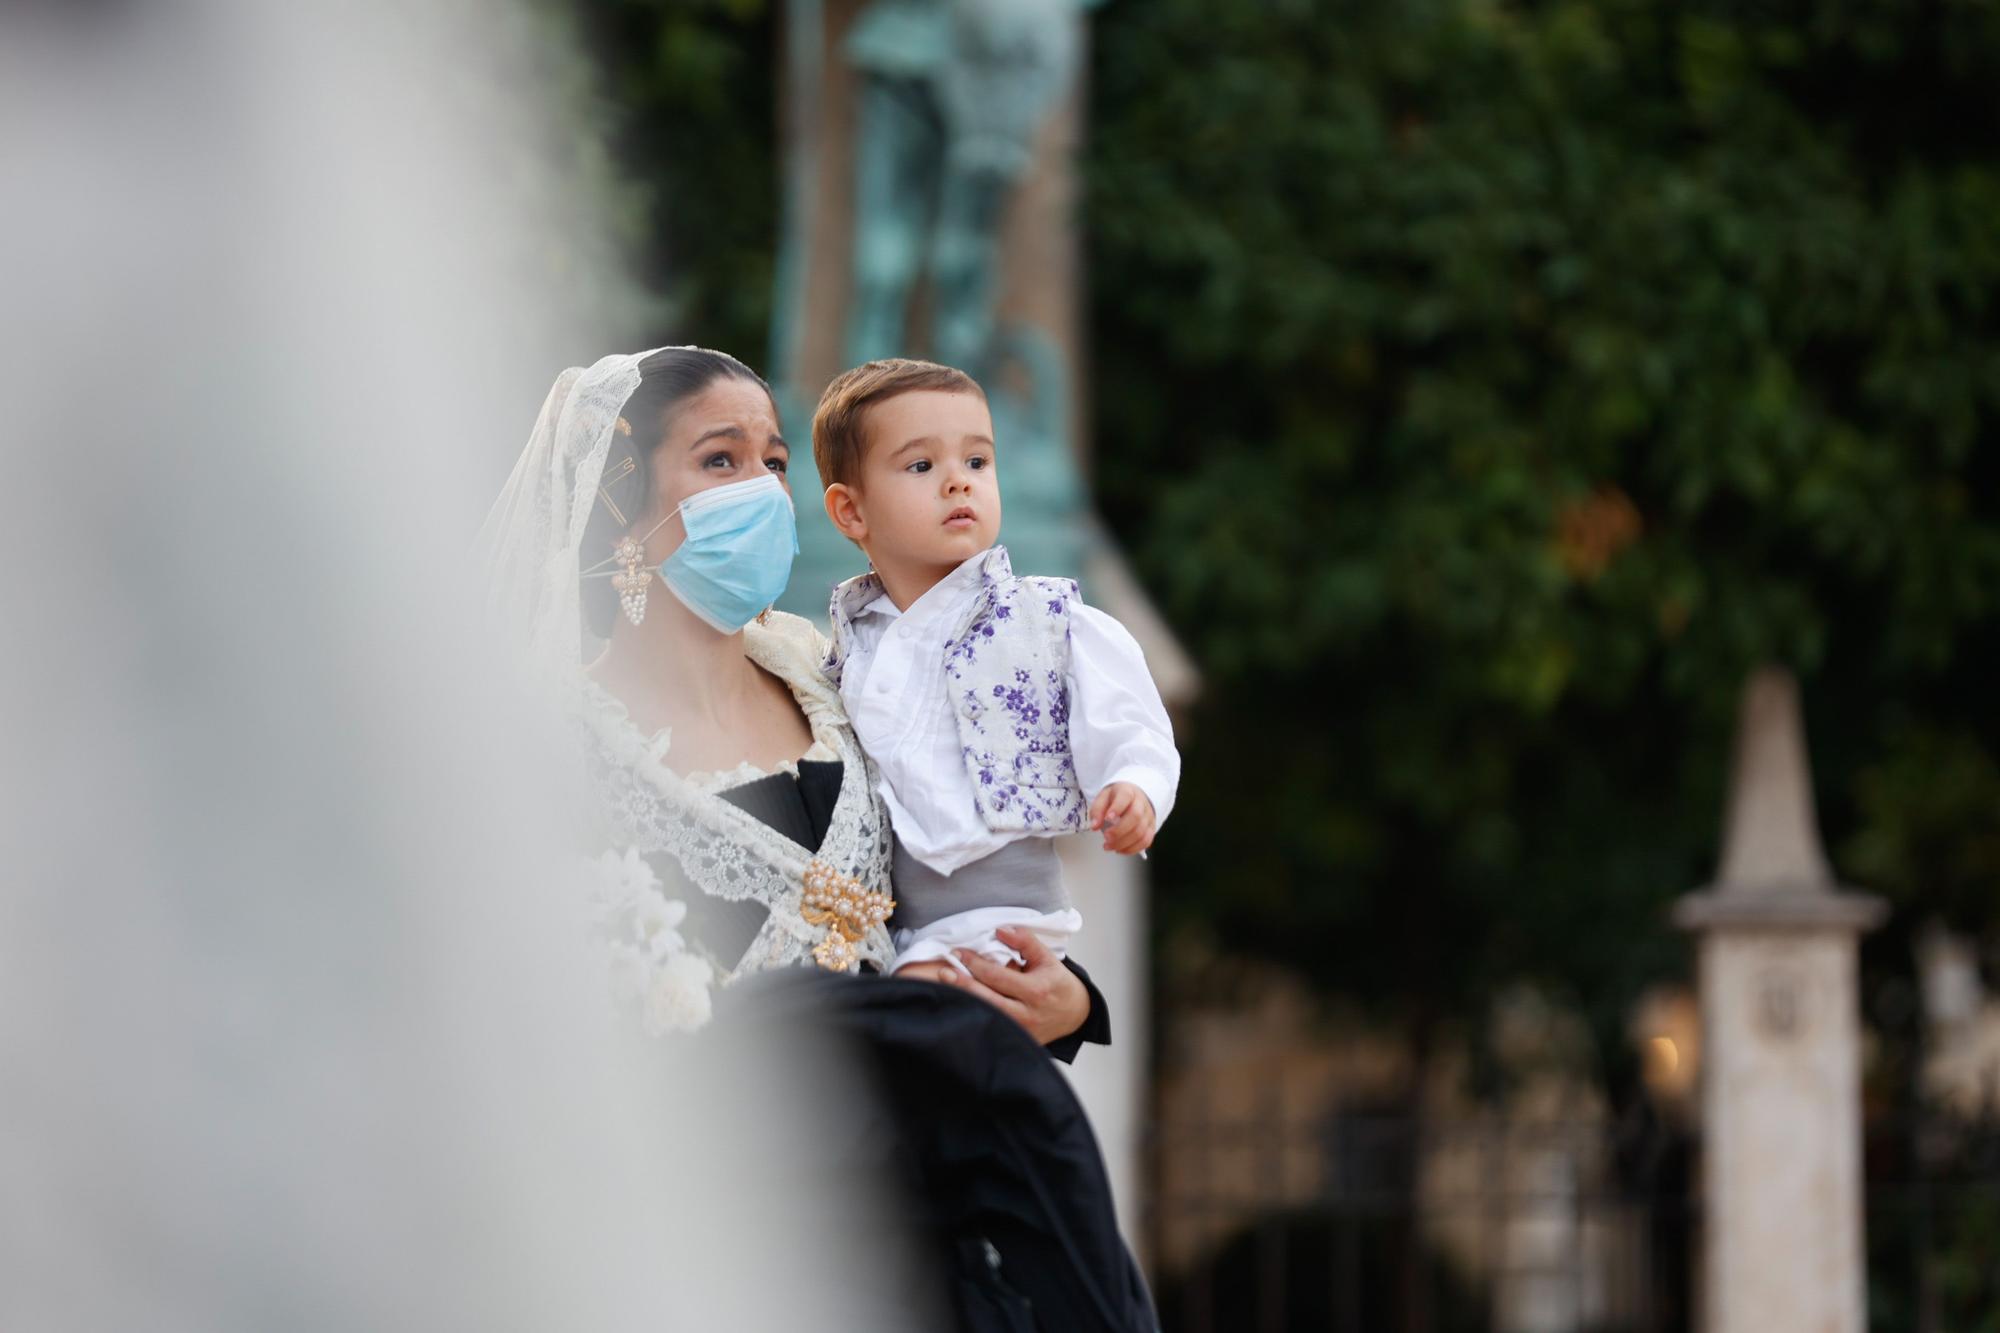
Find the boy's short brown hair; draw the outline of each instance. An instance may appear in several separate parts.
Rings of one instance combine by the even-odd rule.
[[[891,358],[864,363],[837,376],[825,389],[814,414],[811,437],[814,459],[822,485],[856,484],[865,452],[864,422],[867,408],[890,397],[913,391],[945,391],[985,396],[978,383],[963,371],[936,363],[908,358]]]

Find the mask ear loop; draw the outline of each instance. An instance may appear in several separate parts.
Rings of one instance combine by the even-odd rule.
[[[617,562],[618,556],[614,554],[580,571],[580,577],[611,577],[616,571],[605,568]],[[680,515],[677,507],[645,533],[639,540],[641,546],[670,521]]]

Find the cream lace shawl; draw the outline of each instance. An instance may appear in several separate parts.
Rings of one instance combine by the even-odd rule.
[[[871,889],[889,891],[892,838],[872,767],[855,738],[838,695],[821,671],[825,642],[808,620],[773,611],[764,623],[753,623],[745,629],[746,655],[786,683],[809,721],[815,740],[842,761],[845,770],[828,833],[817,852],[802,847],[755,818],[672,771],[666,763],[671,735],[644,736],[614,697],[587,680],[576,697],[602,833],[613,850],[632,848],[647,856],[666,852],[679,866],[687,886],[723,900],[755,900],[770,913],[738,964],[722,969],[724,985],[748,973],[781,967],[813,964],[812,948],[826,933],[801,917],[802,884],[809,863],[816,857]],[[855,945],[860,959],[885,968],[894,953],[885,928],[877,926]]]

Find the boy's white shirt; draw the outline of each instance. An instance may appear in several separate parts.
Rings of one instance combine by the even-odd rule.
[[[996,931],[1008,925],[1033,932],[1058,960],[1067,956],[1069,939],[1081,930],[1082,917],[1074,908],[1046,914],[1025,907],[982,907],[946,916],[916,930],[896,930],[892,937],[897,951],[888,969],[890,975],[916,962],[943,961],[968,976],[971,970],[955,955],[962,948],[1004,965],[1026,962],[1021,954],[1000,941]]]
[[[942,663],[946,640],[969,610],[980,589],[982,553],[963,563],[900,613],[884,592],[855,614],[842,665],[840,693],[857,736],[881,772],[880,791],[903,849],[943,875],[1023,838],[1048,835],[1031,831],[996,832],[986,827],[977,807]],[[1170,721],[1136,641],[1114,618],[1079,602],[1070,610],[1070,741],[1079,784],[1088,800],[1113,782],[1130,782],[1147,795],[1161,825],[1171,811],[1181,770]]]

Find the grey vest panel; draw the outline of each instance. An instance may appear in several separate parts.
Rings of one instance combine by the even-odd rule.
[[[896,845],[892,870],[893,891],[897,906],[889,925],[893,929],[918,929],[949,915],[978,908],[1008,906],[1048,913],[1067,909],[1072,905],[1062,879],[1056,845],[1050,838],[1032,837],[1014,841],[948,875],[942,875]]]

